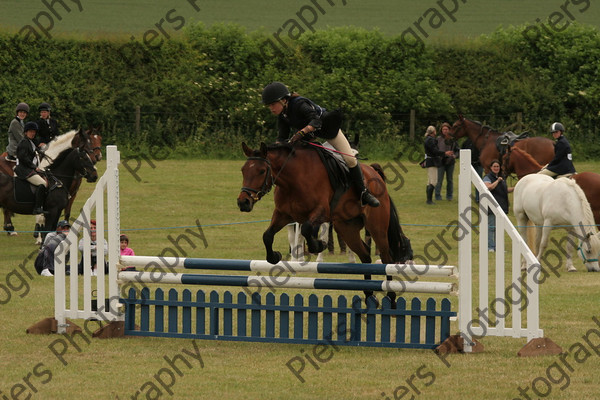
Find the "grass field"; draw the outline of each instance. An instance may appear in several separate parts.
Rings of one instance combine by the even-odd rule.
[[[485,338],[486,352],[475,355],[457,355],[448,357],[449,367],[430,351],[359,348],[340,348],[329,361],[313,368],[308,364],[302,375],[306,382],[299,382],[285,366],[289,360],[311,350],[305,345],[277,345],[147,338],[85,341],[82,337],[71,343],[61,336],[29,336],[24,329],[43,318],[53,315],[53,279],[35,275],[24,279],[26,285],[19,284],[14,273],[35,248],[31,234],[24,233],[17,237],[0,236],[1,257],[0,274],[0,293],[2,322],[1,327],[0,390],[3,394],[23,392],[20,398],[58,399],[71,398],[78,399],[133,398],[137,390],[147,394],[152,384],[158,385],[154,375],[168,366],[166,359],[198,347],[204,366],[191,362],[191,369],[179,360],[180,375],[176,375],[172,398],[181,399],[391,399],[412,382],[415,388],[403,398],[434,399],[510,399],[519,397],[518,386],[530,388],[534,380],[538,391],[550,391],[551,399],[596,399],[600,388],[597,372],[600,362],[597,354],[586,346],[588,355],[571,347],[583,343],[582,336],[595,326],[592,317],[600,318],[598,310],[598,274],[586,273],[580,259],[575,262],[578,272],[549,278],[541,288],[541,325],[545,333],[570,353],[565,357],[572,369],[561,375],[554,363],[561,366],[559,357],[519,358],[515,354],[525,343],[525,339]],[[135,177],[121,167],[121,227],[131,238],[131,245],[139,255],[158,255],[168,244],[167,235],[179,235],[186,228],[202,224],[208,247],[199,242],[183,247],[188,256],[250,259],[264,257],[261,236],[272,211],[272,195],[266,196],[251,214],[240,213],[235,203],[241,183],[240,161],[160,161],[153,164],[142,163]],[[457,203],[444,201],[433,207],[424,204],[424,173],[418,166],[404,162],[408,169],[390,190],[399,210],[402,222],[417,254],[423,254],[425,245],[457,217]],[[29,230],[34,220],[29,215],[15,218],[16,229]],[[75,207],[80,207],[94,185],[84,183]],[[456,265],[458,249],[454,245],[447,253],[448,263]],[[279,234],[275,246],[283,252],[287,246],[285,235]],[[25,270],[33,274],[33,259],[25,262],[20,275],[26,277]],[[598,170],[599,164],[577,164],[579,170]],[[548,389],[538,377],[548,380],[547,373],[556,381]],[[394,162],[379,161],[389,173]],[[428,380],[416,377],[417,369],[421,375],[430,373]],[[345,257],[337,255],[332,260],[344,261]],[[600,338],[591,335],[597,346]],[[55,353],[62,354],[63,363]]]
[[[1,5],[0,26],[14,32],[29,24],[39,30],[34,20],[47,29],[50,35],[61,33],[80,34],[86,37],[110,37],[116,34],[133,35],[139,40],[142,33],[161,25],[166,35],[174,35],[184,25],[201,21],[208,25],[218,22],[235,23],[245,27],[250,31],[263,30],[267,33],[273,33],[282,28],[285,34],[292,26],[285,22],[293,18],[299,25],[298,30],[323,29],[336,26],[355,26],[379,30],[388,35],[398,35],[411,27],[418,33],[415,23],[420,24],[424,32],[418,34],[424,38],[431,37],[443,40],[461,39],[491,32],[500,26],[535,24],[538,18],[545,23],[551,13],[562,12],[565,19],[598,26],[600,7],[593,2],[573,1],[551,2],[544,0],[497,0],[482,2],[453,0],[420,2],[412,1],[380,0],[349,1],[345,0],[304,0],[273,2],[266,0],[229,0],[225,1],[207,0],[174,0],[167,2],[138,0],[116,1],[87,0],[79,2],[75,0],[63,0],[69,11],[58,2],[54,8],[57,13],[52,15],[41,0],[4,0]]]

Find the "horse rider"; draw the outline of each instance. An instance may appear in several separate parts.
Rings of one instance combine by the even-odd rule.
[[[56,120],[52,118],[50,114],[51,110],[51,107],[49,103],[44,102],[39,105],[38,110],[40,114],[40,118],[37,122],[38,126],[38,132],[36,138],[37,145],[41,147],[46,145],[55,138],[58,134],[58,125]]]
[[[16,157],[17,146],[23,138],[24,129],[25,123],[24,121],[28,114],[30,109],[28,104],[22,102],[17,105],[15,112],[15,118],[11,122],[9,126],[8,133],[8,145],[6,149],[7,153],[6,160],[9,161],[16,162],[17,158]]]
[[[44,212],[43,207],[46,195],[47,181],[39,174],[42,172],[39,168],[40,162],[40,157],[35,141],[35,137],[38,130],[38,125],[34,122],[29,122],[25,124],[24,131],[25,136],[17,146],[17,165],[15,168],[15,172],[18,178],[27,180],[30,183],[37,186],[35,194],[35,205],[32,213],[36,215]]]
[[[277,142],[282,143],[288,139],[291,128],[297,131],[288,141],[292,144],[302,139],[311,139],[316,136],[327,140],[342,156],[349,168],[351,182],[360,195],[361,205],[368,205],[372,207],[377,207],[381,204],[376,197],[369,192],[365,185],[363,175],[357,160],[352,154],[352,149],[347,139],[341,130],[342,117],[340,111],[328,111],[307,98],[303,97],[296,93],[291,93],[282,82],[272,82],[265,86],[262,93],[262,103],[268,106],[271,112],[278,117],[278,135]]]
[[[538,173],[550,176],[555,178],[558,177],[569,177],[577,172],[576,171],[572,161],[572,153],[570,144],[564,135],[565,128],[560,122],[556,122],[551,125],[550,131],[556,141],[554,145],[554,157],[552,161],[542,168]]]

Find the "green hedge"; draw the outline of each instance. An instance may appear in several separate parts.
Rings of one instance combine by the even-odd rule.
[[[240,26],[216,25],[210,28],[199,25],[186,29],[185,34],[152,49],[139,42],[66,39],[27,41],[16,35],[0,34],[0,122],[7,128],[17,102],[26,100],[34,109],[42,101],[50,102],[63,128],[102,125],[106,141],[134,150],[156,146],[178,148],[181,153],[231,157],[231,145],[243,141],[273,140],[274,118],[260,103],[260,89],[271,80],[282,80],[292,89],[310,97],[325,107],[344,109],[347,131],[360,134],[363,141],[374,146],[383,139],[389,141],[408,134],[408,115],[411,109],[416,111],[418,142],[426,125],[455,120],[459,112],[502,129],[514,124],[517,112],[523,112],[525,128],[543,135],[550,123],[558,119],[567,126],[569,136],[587,156],[600,156],[600,146],[589,146],[597,131],[600,96],[600,34],[596,28],[573,25],[561,33],[529,39],[523,35],[523,28],[510,28],[461,44],[430,44],[425,47],[409,47],[397,37],[385,37],[381,33],[357,28],[337,28],[304,35],[288,43],[285,52],[267,45],[267,36],[260,33],[246,33]],[[141,106],[141,131],[135,132],[135,106]],[[377,150],[392,156],[399,146],[379,146]],[[1,128],[0,139],[6,143],[6,128]]]

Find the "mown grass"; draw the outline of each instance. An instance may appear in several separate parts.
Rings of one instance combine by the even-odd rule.
[[[516,0],[490,1],[483,3],[472,2],[444,1],[445,7],[453,13],[451,17],[435,2],[428,4],[418,2],[386,0],[364,0],[359,2],[339,1],[300,1],[275,3],[265,0],[213,2],[201,1],[173,0],[167,3],[158,1],[132,0],[125,2],[109,2],[97,0],[81,1],[82,11],[75,2],[65,1],[70,13],[60,3],[54,7],[60,18],[52,15],[54,24],[50,30],[51,35],[80,35],[84,37],[107,38],[135,36],[137,40],[142,40],[143,33],[152,29],[158,31],[156,24],[160,24],[168,36],[178,35],[181,21],[175,18],[184,18],[185,25],[201,22],[210,25],[220,22],[235,23],[245,27],[250,31],[262,30],[269,35],[281,30],[285,36],[291,28],[290,23],[281,29],[285,22],[294,18],[299,26],[294,33],[339,26],[353,26],[379,30],[388,35],[398,35],[412,27],[419,36],[417,24],[427,33],[422,37],[438,39],[444,41],[474,37],[491,32],[500,26],[505,26],[536,23],[536,18],[545,23],[551,13],[561,11],[560,7],[542,0],[524,2]],[[29,24],[37,28],[32,21],[40,12],[49,12],[41,1],[4,0],[0,17],[0,25],[6,30],[14,32]],[[598,10],[591,5],[566,3],[565,7],[576,22],[598,25]],[[40,24],[49,27],[50,23],[46,17],[39,17]],[[441,17],[435,17],[429,9],[436,8]],[[431,18],[433,25],[440,24],[439,28],[434,29],[428,24]],[[310,6],[316,11],[316,16],[309,10]],[[301,14],[306,22],[301,21],[297,13]],[[317,9],[313,3],[319,3],[321,10]],[[173,10],[167,19],[167,12]],[[201,9],[196,10],[192,3]]]
[[[314,367],[307,361],[302,384],[285,365],[294,357],[303,357],[312,351],[311,346],[196,341],[205,367],[189,358],[191,369],[182,361],[178,363],[182,376],[176,375],[173,398],[190,399],[345,399],[394,398],[394,389],[400,396],[404,387],[419,399],[502,399],[519,397],[518,386],[529,387],[534,379],[546,376],[548,368],[560,361],[558,357],[518,358],[515,353],[526,343],[524,339],[487,337],[482,340],[487,349],[482,354],[449,356],[447,365],[430,351],[340,347],[327,362]],[[145,394],[156,381],[155,375],[169,366],[164,358],[195,351],[192,340],[146,338],[103,340],[91,340],[81,337],[70,343],[60,336],[34,336],[25,334],[26,327],[53,314],[53,279],[34,275],[32,259],[23,265],[33,278],[25,278],[28,288],[20,288],[13,272],[35,248],[31,234],[24,233],[17,237],[0,236],[0,284],[13,287],[9,302],[5,291],[0,293],[2,322],[1,326],[0,391],[21,390],[43,399],[82,398],[130,398],[137,390]],[[273,207],[271,194],[259,202],[251,214],[240,213],[235,203],[241,184],[241,159],[234,161],[197,160],[160,161],[151,166],[143,164],[137,172],[138,180],[121,167],[121,228],[129,235],[131,247],[140,255],[158,255],[169,245],[167,235],[177,236],[189,228],[198,231],[196,220],[202,227],[208,246],[198,240],[181,244],[188,256],[253,259],[265,257],[261,237]],[[557,367],[549,371],[557,383],[551,383],[551,399],[595,399],[600,388],[596,371],[600,364],[597,354],[583,342],[582,336],[595,325],[591,318],[599,317],[598,275],[585,272],[581,261],[576,259],[578,272],[551,277],[541,286],[541,325],[546,334],[570,353],[566,358],[572,368],[561,378]],[[390,190],[398,208],[404,228],[417,254],[423,254],[425,245],[437,237],[457,216],[457,200],[427,206],[424,202],[425,173],[413,163],[402,161],[407,170]],[[16,216],[16,229],[29,230],[33,222],[30,216]],[[577,362],[569,347],[582,342],[590,355],[579,353]],[[85,183],[76,202],[76,208],[80,207],[93,186]],[[457,264],[457,249],[455,242],[446,253],[449,264]],[[287,248],[286,234],[279,234],[275,246],[282,251]],[[598,170],[599,163],[577,164],[578,170]],[[389,174],[396,161],[371,160],[380,162]],[[345,261],[344,255],[327,259]],[[64,364],[54,353],[63,353]],[[539,390],[548,390],[538,379]],[[166,396],[165,388],[157,386]]]

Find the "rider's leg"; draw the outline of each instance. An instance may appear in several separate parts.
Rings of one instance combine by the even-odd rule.
[[[371,194],[366,187],[364,182],[364,178],[356,157],[350,156],[352,153],[352,149],[347,139],[340,129],[337,135],[334,139],[328,139],[328,141],[337,151],[341,152],[344,159],[350,170],[351,181],[356,190],[359,192],[361,204],[366,204],[372,207],[376,207],[380,204],[376,197]]]
[[[45,201],[46,195],[46,191],[47,183],[39,174],[35,174],[26,179],[27,181],[37,186],[35,197],[35,205],[33,210],[33,214],[40,214],[44,212],[43,207]]]

